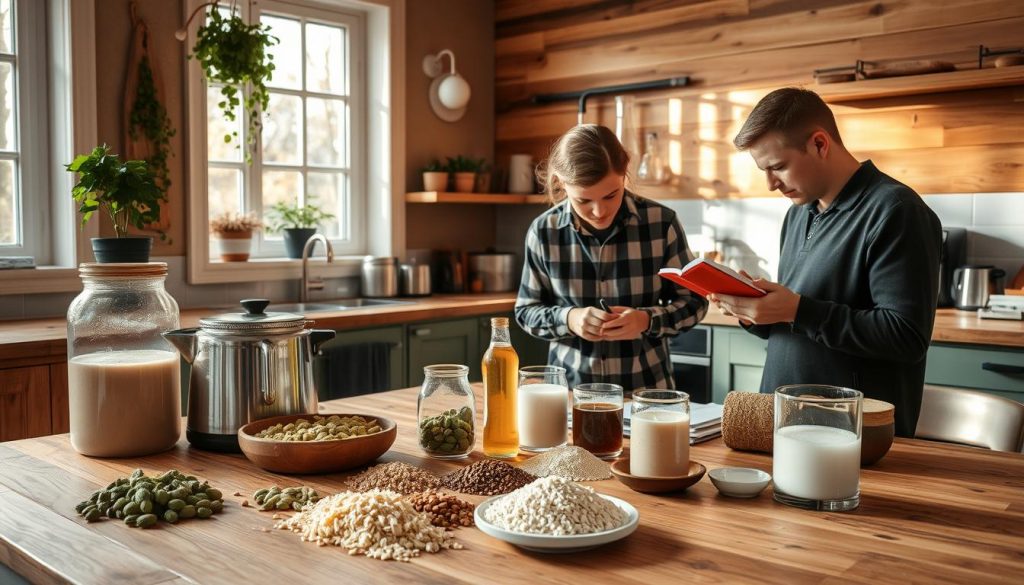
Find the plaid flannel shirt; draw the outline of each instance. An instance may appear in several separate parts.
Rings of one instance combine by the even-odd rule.
[[[570,385],[589,382],[610,382],[623,385],[626,391],[646,387],[674,388],[667,338],[697,324],[706,314],[708,301],[688,290],[658,276],[659,269],[665,267],[680,268],[693,259],[675,212],[664,206],[627,192],[623,200],[625,209],[616,220],[613,229],[603,243],[591,234],[575,215],[568,200],[549,209],[534,220],[527,234],[523,274],[515,308],[515,317],[520,326],[532,336],[550,341],[548,363],[565,367]],[[619,305],[634,307],[647,312],[651,316],[649,329],[636,340],[590,342],[570,332],[567,321],[569,310],[575,307],[598,306],[601,298],[610,306]]]

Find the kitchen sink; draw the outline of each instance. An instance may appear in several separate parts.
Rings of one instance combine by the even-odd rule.
[[[304,314],[320,312],[331,312],[368,307],[401,305],[412,304],[413,301],[408,301],[384,299],[355,298],[326,301],[299,303],[282,303],[269,305],[266,310],[276,312],[287,312]]]

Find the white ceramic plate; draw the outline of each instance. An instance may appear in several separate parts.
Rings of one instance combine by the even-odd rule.
[[[634,532],[639,523],[639,514],[635,507],[621,499],[606,495],[598,494],[627,513],[627,521],[618,528],[595,533],[580,535],[565,535],[561,536],[533,534],[509,531],[496,526],[485,519],[484,513],[500,496],[491,497],[476,507],[474,515],[477,527],[487,535],[531,551],[547,553],[568,553],[582,551],[622,539]]]

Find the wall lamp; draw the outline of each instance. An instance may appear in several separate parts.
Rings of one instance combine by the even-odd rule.
[[[433,79],[429,89],[429,102],[435,114],[441,119],[448,122],[453,122],[462,118],[465,113],[467,105],[471,96],[471,89],[468,83],[456,70],[454,53],[446,48],[435,55],[427,55],[423,61],[423,69],[427,76]],[[449,56],[451,64],[451,72],[445,74],[442,61],[445,54]]]

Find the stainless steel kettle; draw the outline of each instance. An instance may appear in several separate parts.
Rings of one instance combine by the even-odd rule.
[[[964,266],[954,269],[951,294],[956,308],[963,310],[976,310],[988,306],[990,294],[1003,292],[998,287],[998,281],[1005,275],[1005,271],[991,266]]]
[[[263,313],[269,302],[266,298],[241,300],[246,313],[231,313],[201,319],[199,328],[180,329],[164,332],[162,336],[172,343],[192,366],[188,394],[187,437],[192,446],[215,451],[238,452],[237,430],[252,421],[279,415],[316,413],[319,405],[313,377],[312,358],[322,343],[334,338],[335,331],[306,329],[307,320],[301,315],[289,313]]]

